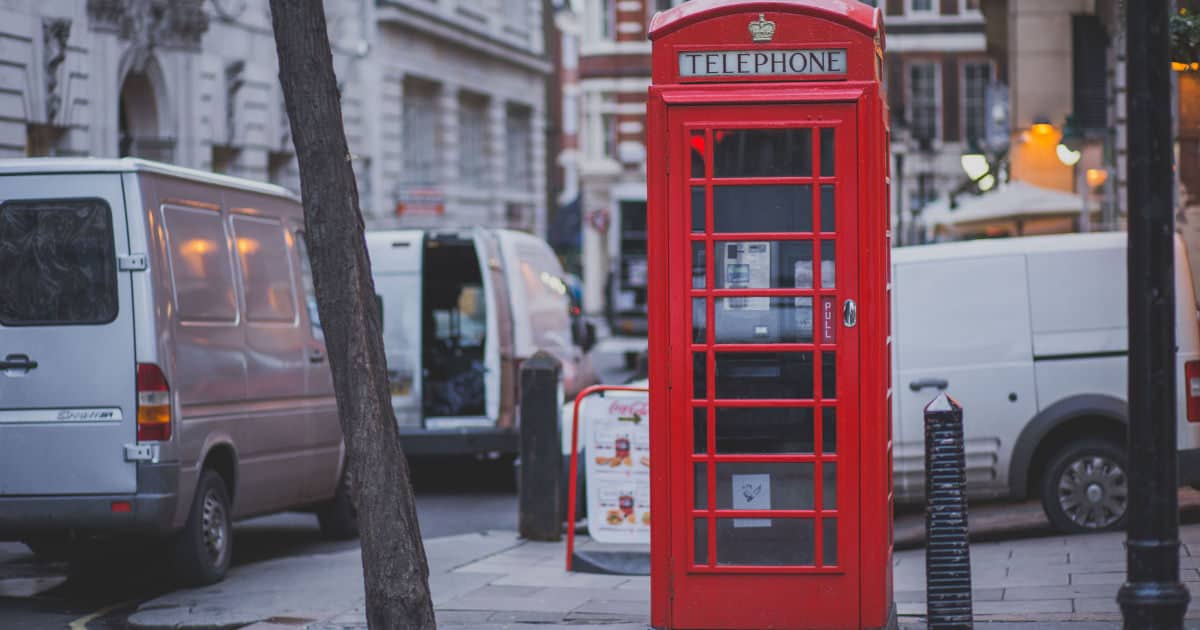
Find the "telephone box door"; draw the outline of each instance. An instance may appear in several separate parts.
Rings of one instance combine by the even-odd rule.
[[[669,296],[670,349],[671,486],[686,492],[671,492],[672,534],[671,626],[677,628],[858,628],[860,611],[859,507],[858,284],[858,166],[855,104],[813,104],[728,106],[676,106],[668,108]]]

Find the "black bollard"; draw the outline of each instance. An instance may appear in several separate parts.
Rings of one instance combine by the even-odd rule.
[[[523,538],[540,541],[561,541],[562,523],[562,460],[560,431],[561,387],[561,363],[552,355],[539,351],[522,364],[520,371],[520,428],[519,533]]]
[[[951,397],[942,392],[925,407],[926,578],[927,588],[927,628],[940,630],[973,628],[973,616],[966,495],[964,443],[962,421],[962,407]]]

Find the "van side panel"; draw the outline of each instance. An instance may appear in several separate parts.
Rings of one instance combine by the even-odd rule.
[[[181,526],[187,517],[201,465],[212,444],[236,444],[236,427],[242,418],[239,406],[246,396],[245,337],[238,324],[231,244],[221,211],[221,190],[210,185],[151,174],[140,174],[147,225],[151,226],[150,267],[155,274],[158,350],[162,368],[173,393],[175,426],[166,455],[179,463],[179,500],[176,506],[174,522]],[[208,311],[204,320],[192,311],[196,304],[216,303],[220,297],[223,312]],[[233,310],[226,307],[231,290],[235,296]]]
[[[897,263],[894,272],[896,307],[892,313],[897,357],[895,388],[900,403],[894,459],[898,499],[911,500],[924,493],[924,444],[923,407],[939,393],[936,383],[945,383],[947,392],[961,403],[965,411],[964,427],[968,484],[974,494],[994,495],[1006,493],[1009,457],[1021,428],[1038,410],[1031,350],[1030,320],[1024,256],[1010,255],[956,260],[952,265],[939,261]],[[963,285],[962,278],[971,278],[970,286]]]
[[[238,486],[234,499],[234,516],[242,516],[278,510],[305,500],[304,492],[316,463],[315,427],[305,399],[307,332],[300,328],[298,289],[291,266],[292,241],[282,219],[299,209],[293,204],[275,198],[227,189],[222,195],[233,260],[239,296],[239,327],[243,333],[246,371],[246,396],[242,411],[243,420],[233,431],[238,449]]]

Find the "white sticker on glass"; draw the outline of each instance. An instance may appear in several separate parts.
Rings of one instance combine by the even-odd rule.
[[[771,510],[770,474],[733,474],[731,478],[732,488],[732,507],[736,510]],[[733,519],[733,527],[737,528],[748,527],[771,527],[771,519]]]

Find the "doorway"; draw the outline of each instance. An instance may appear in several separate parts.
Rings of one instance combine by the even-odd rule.
[[[425,243],[425,258],[423,266],[423,298],[422,355],[424,368],[423,391],[423,409],[428,427],[433,428],[437,418],[470,416],[486,418],[485,367],[485,350],[487,339],[487,317],[483,278],[474,240],[455,234],[430,234]]]

